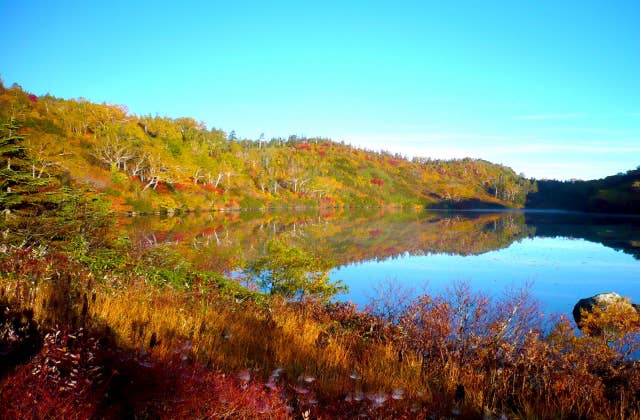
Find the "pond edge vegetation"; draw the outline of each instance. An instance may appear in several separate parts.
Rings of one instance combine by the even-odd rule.
[[[458,283],[442,296],[423,294],[412,300],[395,284],[362,312],[352,304],[326,302],[341,285],[326,283],[327,263],[294,247],[272,243],[272,256],[255,262],[249,270],[262,290],[245,286],[218,273],[193,267],[177,254],[161,247],[142,253],[118,235],[112,214],[130,208],[215,208],[222,204],[239,209],[244,188],[252,201],[283,204],[304,203],[307,171],[303,158],[264,167],[266,179],[236,170],[234,165],[213,171],[228,158],[245,168],[268,147],[261,143],[248,145],[210,129],[188,127],[191,121],[131,117],[119,107],[30,95],[16,87],[0,89],[2,128],[0,135],[1,194],[0,293],[0,403],[5,418],[111,418],[134,417],[193,418],[327,418],[364,416],[378,418],[454,417],[469,418],[631,418],[640,416],[640,367],[632,356],[638,352],[638,314],[614,308],[582,314],[587,333],[578,334],[569,320],[544,318],[525,290],[506,291],[503,297],[493,299]],[[502,167],[473,160],[454,162],[410,162],[393,156],[365,152],[335,143],[295,141],[285,146],[276,139],[267,160],[284,158],[294,148],[302,153],[323,151],[341,171],[344,180],[314,173],[331,193],[311,197],[314,204],[423,206],[434,202],[467,203],[479,197],[497,205],[522,205],[532,184]],[[211,192],[201,185],[198,168],[176,169],[170,164],[181,156],[196,157],[211,145],[217,159],[199,161],[203,168],[210,164]],[[145,181],[128,177],[134,159],[117,159],[100,169],[100,158],[129,156],[124,139],[140,150]],[[496,184],[464,183],[465,177],[480,178],[491,175]],[[188,173],[193,180],[180,192],[178,178]],[[218,189],[222,178],[232,181],[222,194]],[[406,181],[419,172],[423,185]],[[372,167],[363,164],[378,155]],[[164,146],[152,147],[156,139]]]

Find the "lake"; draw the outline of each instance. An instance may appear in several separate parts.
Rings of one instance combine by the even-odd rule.
[[[613,290],[640,303],[640,217],[613,216],[557,212],[483,211],[456,212],[384,210],[380,209],[324,210],[249,212],[227,212],[166,217],[140,217],[120,220],[134,244],[141,249],[161,245],[172,247],[197,266],[236,275],[243,265],[262,254],[267,240],[276,237],[332,261],[334,267],[329,276],[334,280],[342,280],[350,290],[336,299],[350,300],[360,305],[366,304],[382,283],[394,282],[398,287],[417,292],[436,293],[443,292],[455,281],[466,281],[473,289],[497,297],[507,289],[528,287],[534,298],[540,301],[545,312],[569,314],[578,299]]]

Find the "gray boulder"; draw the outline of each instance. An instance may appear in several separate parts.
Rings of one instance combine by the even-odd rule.
[[[579,300],[575,306],[572,313],[575,321],[579,328],[581,327],[582,313],[582,309],[590,313],[596,306],[605,309],[612,304],[620,302],[624,304],[633,307],[636,311],[640,312],[640,305],[629,303],[629,301],[618,294],[614,292],[610,292],[606,293],[603,293],[590,297]]]

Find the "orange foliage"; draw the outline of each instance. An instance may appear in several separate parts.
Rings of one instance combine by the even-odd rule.
[[[352,418],[362,414],[371,417],[398,418],[424,417],[428,413],[437,417],[451,416],[453,409],[466,419],[490,416],[557,418],[636,418],[640,413],[640,369],[603,340],[577,335],[571,325],[561,319],[547,334],[541,327],[538,309],[522,292],[494,301],[460,284],[442,296],[424,295],[400,309],[394,325],[378,315],[379,305],[366,314],[347,304],[292,303],[276,299],[257,304],[251,300],[237,300],[199,287],[183,291],[148,287],[143,279],[127,273],[120,281],[131,286],[101,288],[86,281],[90,277],[78,264],[58,258],[56,270],[64,270],[64,277],[48,281],[50,261],[40,260],[28,249],[0,261],[1,273],[18,273],[20,280],[0,278],[1,296],[13,305],[32,306],[35,320],[61,326],[48,334],[42,351],[0,382],[0,404],[18,411],[5,411],[4,418],[36,416],[35,412],[50,415],[100,417],[105,409],[119,417],[147,415],[172,418],[238,415],[245,418],[263,413],[279,418],[287,415],[285,404],[293,407],[293,417]],[[39,278],[38,288],[28,286]]]
[[[170,193],[170,191],[166,183],[162,182],[159,182],[154,189],[157,193],[161,195],[165,195]]]
[[[201,187],[205,190],[211,192],[215,192],[220,195],[225,194],[225,190],[223,188],[217,187],[211,184],[205,184]]]
[[[401,165],[402,161],[398,159],[389,159],[388,162],[388,164],[394,167],[397,167]]]
[[[174,182],[173,187],[176,191],[183,192],[191,189],[189,185],[180,183],[175,183]]]
[[[118,196],[119,197],[109,196],[108,197],[111,203],[111,208],[116,212],[123,213],[127,213],[132,211],[132,207],[130,205],[126,204],[126,202],[125,198]]]

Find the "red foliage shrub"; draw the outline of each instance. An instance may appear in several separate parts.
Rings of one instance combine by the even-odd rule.
[[[308,301],[300,303],[300,308],[308,313],[315,319],[320,322],[333,322],[335,326],[330,329],[331,333],[337,326],[348,329],[360,337],[365,337],[368,339],[376,339],[382,341],[387,341],[396,336],[398,332],[396,327],[387,323],[381,318],[368,313],[359,311],[356,304],[349,302],[339,302],[327,304],[326,305],[311,301]]]
[[[129,182],[133,184],[135,184],[141,188],[145,188],[143,187],[147,184],[145,182],[144,184],[138,176],[132,176],[130,177],[129,178]]]
[[[401,160],[395,159],[391,159],[388,161],[389,165],[390,165],[394,167],[398,167],[402,162]]]
[[[329,207],[331,207],[335,205],[336,203],[336,201],[334,197],[330,195],[326,195],[321,198],[321,201],[320,206]]]
[[[189,186],[181,183],[175,183],[174,185],[173,183],[173,188],[177,191],[181,192],[185,191],[189,189]]]
[[[36,191],[39,193],[55,191],[60,187],[55,183],[50,183],[49,185],[38,187]]]
[[[212,184],[203,184],[202,187],[205,190],[209,192],[215,192],[221,195],[225,193],[225,190],[219,187],[217,187]]]
[[[266,387],[264,383],[247,378],[237,379],[188,362],[189,342],[170,359],[159,359],[116,348],[108,336],[87,335],[82,329],[73,333],[57,330],[46,334],[42,351],[28,362],[16,368],[0,382],[0,407],[4,407],[0,417],[7,419],[70,418],[240,418],[287,418],[289,409],[280,396],[282,388],[276,384]]]
[[[166,242],[168,238],[169,234],[168,232],[164,231],[155,231],[153,232],[153,236],[154,238],[156,243],[159,243]]]
[[[86,337],[81,329],[72,334],[57,330],[45,335],[42,351],[27,363],[19,366],[0,382],[0,406],[5,408],[2,418],[13,419],[62,418],[89,418],[96,413],[95,399],[105,392],[112,372],[102,366],[103,356],[100,341],[94,337]]]
[[[182,242],[187,238],[187,234],[183,232],[176,232],[171,235],[173,241],[176,242]]]
[[[371,181],[371,183],[379,186],[380,187],[384,185],[384,183],[381,179],[377,178],[373,178]]]
[[[162,182],[159,182],[154,189],[158,194],[168,194],[171,192],[170,191],[166,183]]]
[[[38,102],[38,98],[37,96],[33,94],[29,94],[28,97],[30,101],[30,102],[34,103],[34,104]]]
[[[219,225],[215,226],[212,226],[201,231],[200,234],[200,235],[207,236],[211,236],[215,234],[213,233],[219,232],[223,230],[223,225]]]
[[[299,150],[305,150],[309,151],[311,150],[311,146],[310,145],[306,143],[304,143],[296,145],[296,149]]]

